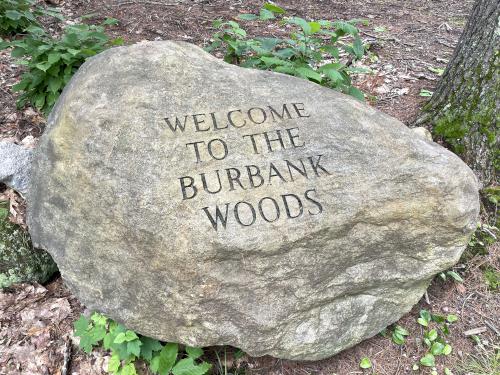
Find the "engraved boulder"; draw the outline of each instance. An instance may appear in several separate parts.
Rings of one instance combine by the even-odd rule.
[[[73,77],[55,106],[35,154],[29,193],[28,222],[34,244],[52,254],[66,283],[88,308],[101,311],[144,335],[194,346],[233,345],[255,356],[266,355],[303,361],[326,358],[375,334],[404,315],[420,299],[433,276],[457,262],[476,223],[479,207],[477,182],[472,172],[457,156],[415,132],[397,120],[343,94],[292,76],[231,66],[191,44],[176,42],[146,42],[126,47],[112,48],[88,60]]]

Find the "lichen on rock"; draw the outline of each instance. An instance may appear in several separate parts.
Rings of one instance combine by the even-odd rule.
[[[57,267],[49,254],[42,250],[33,248],[29,235],[23,228],[16,224],[12,223],[3,214],[0,206],[0,288],[5,288],[15,283],[26,282],[37,282],[41,283],[45,282],[57,271]]]

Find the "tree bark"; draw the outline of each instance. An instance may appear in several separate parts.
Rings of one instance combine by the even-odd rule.
[[[500,165],[499,156],[500,152],[498,124],[500,118],[498,109],[500,105],[499,96],[500,91],[499,70],[500,18],[500,0],[477,0],[473,8],[469,19],[452,57],[430,101],[424,108],[425,115],[417,122],[427,122],[433,125],[434,134],[441,136],[464,160],[476,173],[483,187],[496,183],[496,177]]]

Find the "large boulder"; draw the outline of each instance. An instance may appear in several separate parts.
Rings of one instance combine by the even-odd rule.
[[[313,360],[328,357],[373,335],[406,313],[421,297],[433,276],[457,262],[475,225],[479,205],[476,179],[470,169],[454,154],[408,129],[400,122],[352,98],[310,82],[282,74],[242,68],[224,63],[194,45],[178,42],[149,42],[107,50],[86,62],[70,82],[53,111],[35,156],[29,199],[29,227],[35,244],[51,252],[66,282],[87,307],[104,312],[142,334],[164,340],[199,346],[230,344],[256,356],[267,354],[282,358]]]

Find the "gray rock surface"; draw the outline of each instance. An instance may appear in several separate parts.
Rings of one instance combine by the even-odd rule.
[[[151,42],[110,49],[86,62],[68,85],[52,113],[36,154],[29,196],[29,225],[34,243],[52,253],[67,284],[89,308],[102,311],[144,335],[195,346],[230,344],[256,356],[267,354],[283,358],[313,360],[328,357],[375,334],[411,309],[423,294],[433,276],[457,262],[475,225],[479,209],[477,183],[472,171],[454,154],[408,129],[401,122],[347,96],[291,76],[236,67],[222,62],[193,45],[179,42]]]
[[[1,182],[12,188],[24,196],[27,192],[30,179],[30,174],[33,151],[24,147],[11,142],[4,141],[0,141],[0,182]]]
[[[57,270],[57,266],[47,252],[40,249],[33,249],[28,233],[18,225],[12,223],[0,214],[0,288],[8,287],[15,283],[28,282],[32,282],[45,283]]]

